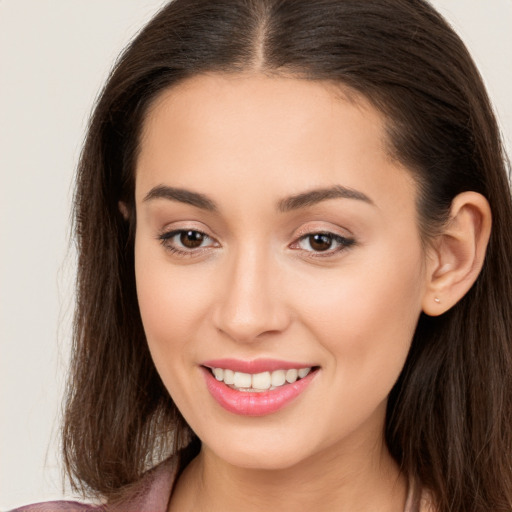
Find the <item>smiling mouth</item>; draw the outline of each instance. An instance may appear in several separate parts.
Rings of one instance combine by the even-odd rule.
[[[281,362],[274,360],[258,360],[247,362],[234,359],[232,360],[219,360],[206,362],[201,365],[201,369],[204,376],[207,389],[215,401],[228,412],[244,416],[263,416],[275,413],[303,395],[320,370],[320,366],[302,366],[301,363]]]
[[[319,367],[311,367],[292,369],[281,369],[252,374],[215,367],[214,368],[206,367],[218,382],[222,382],[231,389],[242,392],[255,393],[261,393],[278,389],[288,384],[292,384],[302,379],[312,372],[316,371]]]

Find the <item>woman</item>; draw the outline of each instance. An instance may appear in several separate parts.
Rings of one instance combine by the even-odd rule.
[[[106,85],[92,119],[79,170],[75,205],[79,263],[74,355],[63,435],[64,458],[75,487],[103,499],[108,510],[383,510],[489,511],[512,509],[512,281],[512,205],[499,133],[482,82],[462,42],[425,1],[381,0],[245,0],[176,0],[163,9],[125,51]],[[48,510],[81,506],[56,503],[36,506]]]

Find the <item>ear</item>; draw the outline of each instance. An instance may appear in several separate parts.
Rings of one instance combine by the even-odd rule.
[[[482,268],[491,231],[492,218],[491,211],[488,201],[481,194],[474,192],[464,192],[455,197],[452,203],[449,220],[442,232],[433,242],[427,264],[427,287],[423,298],[422,307],[425,314],[432,316],[437,316],[447,311],[459,301],[469,290],[476,280]]]
[[[118,201],[118,208],[124,219],[127,220],[129,219],[129,211],[127,206],[125,202],[121,201]]]

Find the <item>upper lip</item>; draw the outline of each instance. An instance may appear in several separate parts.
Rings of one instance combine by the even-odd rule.
[[[267,371],[271,372],[277,370],[282,370],[308,368],[315,366],[307,363],[305,363],[272,359],[256,359],[251,361],[228,358],[223,359],[219,359],[204,361],[201,365],[210,368],[216,368],[229,369],[233,371],[238,372],[253,374],[261,373]]]

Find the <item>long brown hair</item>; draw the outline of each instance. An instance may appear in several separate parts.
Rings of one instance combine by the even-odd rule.
[[[475,285],[457,305],[438,318],[421,315],[406,364],[389,398],[385,435],[388,448],[404,473],[432,491],[439,512],[512,511],[512,204],[505,156],[494,116],[482,80],[463,43],[439,14],[423,0],[176,0],[163,8],[132,42],[119,59],[97,103],[79,165],[75,201],[75,231],[79,254],[73,355],[63,431],[63,446],[66,468],[75,487],[110,498],[143,474],[145,470],[192,441],[197,449],[198,441],[182,418],[158,376],[147,347],[136,298],[133,253],[134,225],[134,168],[140,132],[149,105],[161,91],[197,73],[252,71],[339,83],[366,96],[386,116],[390,152],[413,173],[419,186],[418,216],[420,229],[426,241],[447,218],[452,199],[462,191],[474,190],[488,198],[493,214],[493,228],[484,267]],[[130,213],[128,222],[119,211],[119,200],[126,204]]]

